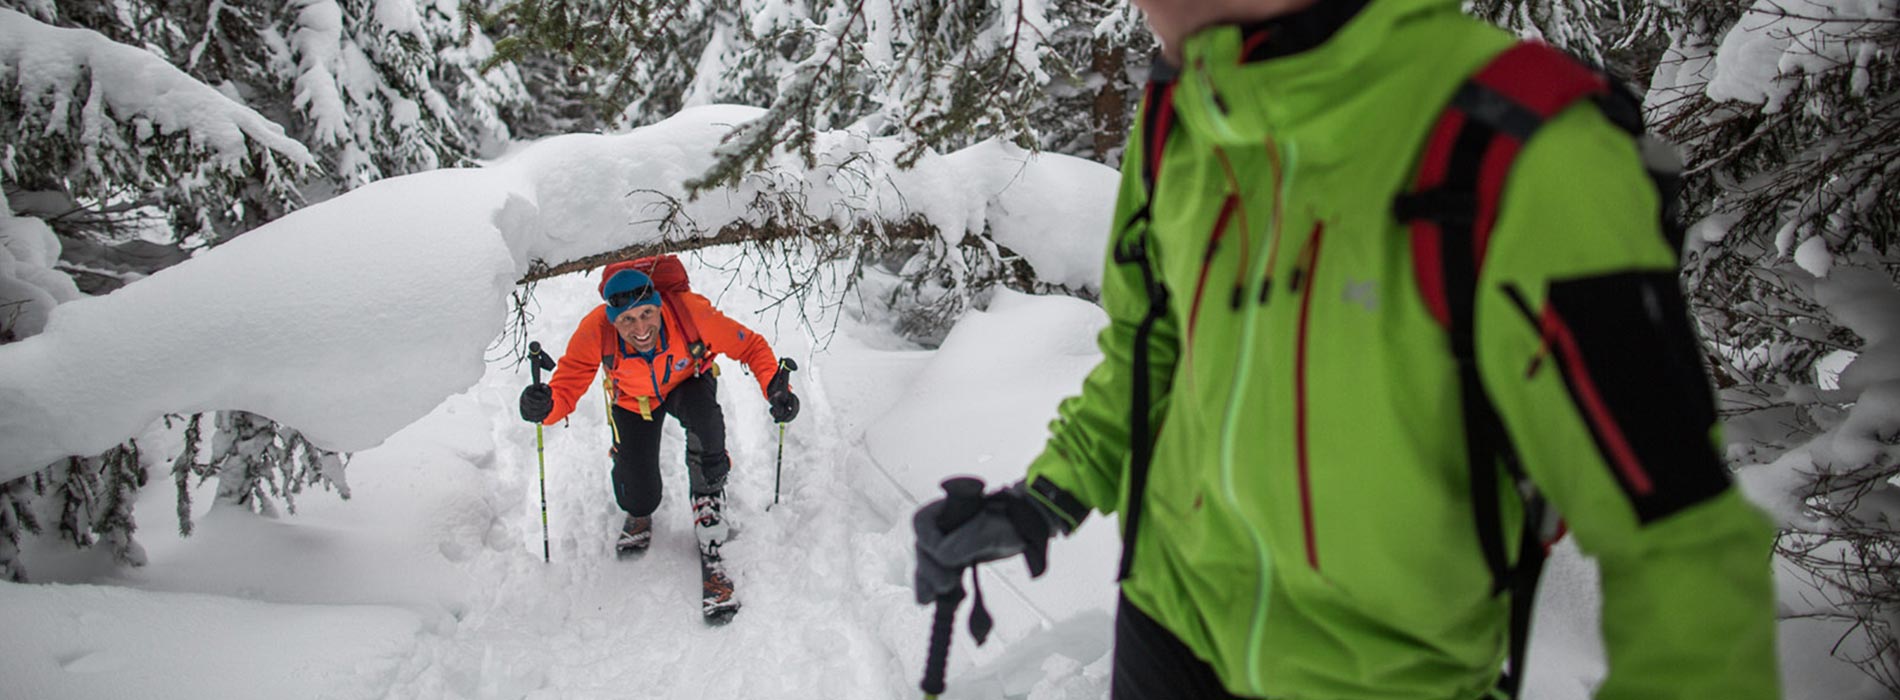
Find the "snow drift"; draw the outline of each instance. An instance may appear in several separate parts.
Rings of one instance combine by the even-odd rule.
[[[816,216],[926,217],[948,241],[988,230],[1058,282],[1090,286],[1097,280],[1116,178],[1112,169],[1075,158],[1030,154],[999,144],[976,145],[975,156],[928,156],[908,171],[891,162],[901,144],[848,131],[830,132],[818,142],[819,165],[808,170],[796,156],[781,157],[760,177],[689,200],[681,183],[710,165],[712,148],[732,129],[760,113],[756,108],[714,106],[691,109],[661,123],[618,136],[578,135],[549,138],[487,168],[434,171],[379,181],[273,222],[234,241],[110,294],[55,307],[42,334],[0,348],[0,481],[22,476],[64,455],[98,453],[166,414],[221,409],[247,410],[290,425],[326,449],[350,451],[374,446],[482,376],[482,351],[502,329],[513,284],[537,259],[558,262],[681,234],[658,221],[653,207],[679,205],[687,236],[709,236],[731,221],[760,222],[749,204],[769,188],[793,188]],[[1045,231],[1022,221],[1067,223]]]

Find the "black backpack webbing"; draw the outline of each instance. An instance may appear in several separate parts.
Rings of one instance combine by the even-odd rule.
[[[1129,494],[1124,520],[1123,547],[1117,580],[1126,579],[1132,570],[1143,509],[1144,495],[1153,455],[1155,434],[1150,425],[1151,383],[1150,339],[1155,325],[1167,312],[1170,297],[1167,288],[1160,280],[1149,255],[1148,242],[1152,203],[1167,138],[1172,129],[1174,119],[1172,70],[1157,58],[1144,97],[1143,137],[1139,145],[1144,149],[1142,171],[1145,196],[1141,206],[1120,229],[1127,234],[1115,244],[1113,260],[1116,264],[1138,264],[1149,299],[1149,308],[1134,333],[1132,353],[1132,391],[1129,413],[1129,443],[1130,447]]]
[[[1509,670],[1499,677],[1498,689],[1507,697],[1518,697],[1527,668],[1527,644],[1536,590],[1547,552],[1542,538],[1548,505],[1527,478],[1506,430],[1485,392],[1476,359],[1474,318],[1478,276],[1509,171],[1517,154],[1547,120],[1582,99],[1592,99],[1625,132],[1641,133],[1640,106],[1602,74],[1543,44],[1525,42],[1508,49],[1462,84],[1430,133],[1411,192],[1399,196],[1393,204],[1396,217],[1411,226],[1414,266],[1424,298],[1445,331],[1457,368],[1474,520],[1479,542],[1493,579],[1492,594],[1510,591]],[[1498,475],[1500,466],[1510,475],[1524,503],[1517,557],[1506,555]]]

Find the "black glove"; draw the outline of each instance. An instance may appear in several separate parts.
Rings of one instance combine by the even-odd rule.
[[[789,375],[796,365],[790,365],[790,360],[784,360],[767,387],[767,397],[770,404],[770,413],[776,423],[788,423],[798,415],[799,401],[789,388]]]
[[[532,423],[541,423],[552,412],[553,404],[552,388],[546,383],[535,383],[525,388],[521,394],[519,402],[519,409],[521,417],[525,420]]]
[[[1056,514],[1029,494],[1024,482],[981,496],[982,482],[971,478],[959,485],[954,478],[943,487],[953,495],[924,505],[914,516],[917,565],[913,586],[919,604],[926,604],[946,594],[961,590],[962,570],[976,564],[1006,558],[1020,553],[1024,555],[1032,577],[1040,576],[1047,567],[1047,543],[1054,532],[1067,530]],[[960,487],[969,491],[959,496]]]

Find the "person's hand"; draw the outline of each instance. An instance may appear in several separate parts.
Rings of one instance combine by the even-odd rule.
[[[553,406],[553,399],[551,387],[544,383],[535,383],[525,388],[521,394],[519,402],[519,409],[521,417],[528,422],[541,423],[551,413]]]
[[[1049,537],[1060,528],[1056,515],[1028,494],[1024,481],[986,495],[982,493],[982,482],[972,478],[958,478],[943,483],[948,496],[921,507],[913,517],[917,565],[913,584],[918,604],[925,604],[961,589],[962,571],[972,565],[1024,554],[1033,578],[1046,570],[1046,550]]]
[[[776,423],[788,423],[798,415],[799,401],[789,388],[789,374],[797,366],[787,359],[781,361],[779,369],[768,384],[767,397],[770,404],[770,413]]]
[[[771,405],[770,411],[775,423],[787,423],[793,420],[798,414],[799,402],[796,396],[788,390],[782,390],[771,395],[769,399]]]

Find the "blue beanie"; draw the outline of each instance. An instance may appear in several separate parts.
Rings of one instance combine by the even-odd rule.
[[[628,310],[641,305],[660,305],[661,301],[659,291],[653,287],[649,276],[637,270],[628,269],[619,271],[607,281],[602,291],[604,300],[607,300],[606,310],[607,320],[611,323]],[[633,291],[633,297],[624,305],[615,306],[612,301],[613,297]]]

